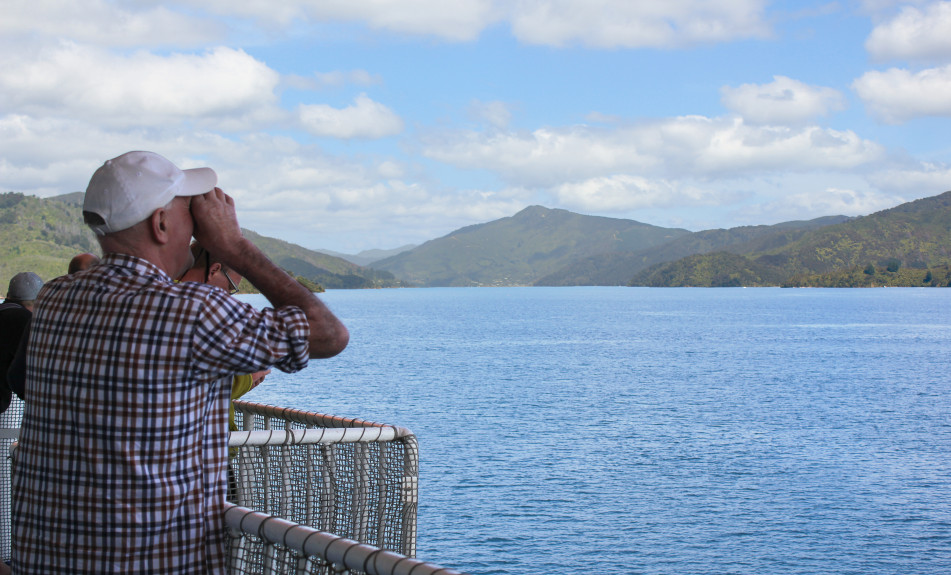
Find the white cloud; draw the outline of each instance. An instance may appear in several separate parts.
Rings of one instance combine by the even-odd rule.
[[[928,116],[951,116],[951,100],[948,96],[951,92],[951,65],[915,72],[894,68],[883,72],[879,71],[868,72],[853,82],[852,87],[873,113],[884,121],[890,123],[900,123],[914,118]]]
[[[118,3],[101,0],[85,0],[81,2],[70,0],[5,0],[3,4],[3,16],[0,20],[0,36],[9,42],[14,39],[18,42],[37,38],[64,39],[101,46],[125,47],[134,46],[193,46],[204,45],[222,37],[225,31],[221,24],[176,12],[158,2],[147,4],[136,10],[128,10]]]
[[[330,21],[360,22],[373,29],[412,35],[431,35],[451,41],[472,41],[488,26],[498,20],[499,12],[493,0],[291,0],[279,2],[263,0],[179,0],[179,4],[189,5],[200,10],[208,10],[225,15],[235,15],[256,20],[264,27],[276,25],[282,27],[289,26],[295,21],[308,21],[315,23]]]
[[[363,93],[355,99],[354,105],[339,109],[326,105],[301,105],[298,110],[300,122],[304,128],[314,135],[347,139],[356,138],[364,138],[375,139],[399,134],[403,128],[403,121],[397,114],[384,105],[372,100]]]
[[[817,170],[811,172],[697,179],[689,176],[662,179],[627,175],[603,177],[555,187],[550,191],[552,200],[569,209],[583,213],[629,218],[655,225],[699,230],[747,225],[767,225],[794,220],[804,220],[833,215],[858,216],[889,208],[914,198],[932,195],[921,190],[884,191],[876,189],[863,174]]]
[[[765,18],[765,0],[667,0],[663,2],[634,2],[626,0],[288,0],[277,3],[260,0],[178,0],[175,5],[188,6],[200,13],[206,11],[229,16],[250,19],[262,28],[285,28],[301,21],[315,26],[325,22],[346,22],[361,23],[375,30],[384,30],[398,34],[432,36],[455,42],[473,41],[487,28],[501,22],[508,23],[514,36],[524,43],[557,46],[576,44],[605,48],[629,47],[675,47],[769,36],[770,27]]]
[[[798,128],[763,126],[749,126],[737,119],[730,124],[723,122],[712,122],[702,148],[697,150],[697,168],[701,173],[718,174],[755,173],[767,171],[791,172],[817,170],[851,170],[874,162],[884,157],[884,150],[876,143],[862,139],[852,131],[842,131],[809,126]]]
[[[119,130],[80,120],[49,117],[38,118],[22,115],[0,116],[0,155],[4,160],[0,173],[0,189],[17,191],[42,196],[57,195],[84,190],[92,174],[105,160],[130,150],[143,149],[155,151],[164,155],[183,168],[206,165],[202,158],[219,153],[225,155],[232,147],[229,140],[213,133],[189,129],[173,128],[162,130],[151,128],[134,128]]]
[[[272,107],[277,102],[274,90],[278,82],[278,74],[241,50],[218,48],[201,55],[175,54],[166,57],[138,51],[128,57],[72,43],[58,43],[24,57],[23,53],[10,53],[0,56],[0,101],[3,107],[31,114],[94,119],[103,124],[123,126],[160,125],[172,120],[195,118],[204,120],[245,114],[246,110],[259,111]]]
[[[423,153],[428,157],[463,168],[494,171],[509,181],[519,185],[546,186],[565,181],[597,176],[607,171],[648,169],[657,161],[649,152],[640,152],[635,144],[607,131],[597,132],[582,126],[559,129],[540,129],[530,133],[503,132],[450,134],[427,140]]]
[[[905,198],[915,198],[938,194],[951,190],[951,167],[946,164],[926,163],[921,164],[880,170],[875,172],[869,176],[869,181],[877,188]]]
[[[873,57],[880,60],[896,59],[915,60],[931,60],[948,61],[951,57],[951,2],[935,2],[920,8],[913,6],[904,6],[897,16],[875,27],[866,41],[865,47]]]
[[[651,207],[670,207],[688,205],[702,205],[708,202],[709,195],[702,190],[683,182],[677,182],[664,179],[652,179],[632,175],[621,174],[592,178],[581,181],[562,184],[554,187],[551,193],[558,201],[560,205],[586,213],[611,213],[626,212]]]
[[[760,124],[800,124],[828,114],[833,111],[845,109],[845,97],[838,91],[828,87],[811,86],[799,81],[783,76],[774,76],[773,82],[766,84],[745,84],[738,87],[723,87],[721,91],[723,104],[729,109],[739,114],[747,121]]]
[[[815,190],[788,193],[770,201],[764,202],[749,209],[740,210],[752,221],[763,222],[763,218],[771,214],[784,214],[788,220],[799,219],[805,220],[819,217],[835,215],[857,216],[866,215],[894,206],[906,200],[901,198],[870,190],[841,187],[828,187]]]
[[[561,46],[575,43],[599,48],[674,47],[768,36],[769,27],[764,20],[765,1],[759,0],[724,0],[713,2],[706,0],[666,0],[662,2],[634,2],[627,0],[521,0],[515,3],[510,17],[513,34],[524,43]]]
[[[489,170],[518,185],[545,186],[620,173],[638,174],[664,178],[683,177],[708,177],[778,171],[806,171],[819,169],[850,170],[879,160],[884,152],[881,147],[848,131],[839,131],[810,126],[796,128],[748,125],[739,119],[690,116],[607,130],[580,126],[558,129],[542,129],[529,133],[464,133],[430,138],[423,152],[428,157],[463,168]]]

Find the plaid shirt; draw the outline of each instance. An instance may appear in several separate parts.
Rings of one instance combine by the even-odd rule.
[[[302,310],[295,307],[258,311],[217,288],[197,283],[174,284],[164,272],[145,260],[110,253],[97,268],[48,281],[36,303],[27,362],[26,404],[14,471],[13,569],[17,574],[52,573],[194,574],[225,573],[225,534],[222,511],[226,489],[229,390],[232,374],[255,372],[272,366],[294,372],[307,366],[309,328]]]

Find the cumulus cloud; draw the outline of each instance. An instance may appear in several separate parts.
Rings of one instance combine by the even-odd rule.
[[[225,30],[221,24],[176,12],[157,2],[152,6],[146,5],[137,10],[130,10],[117,3],[100,0],[86,0],[79,2],[68,0],[4,0],[3,16],[0,20],[0,37],[19,40],[41,38],[65,39],[100,46],[128,47],[133,46],[199,46],[223,37]]]
[[[403,129],[403,121],[397,114],[384,105],[372,100],[363,93],[355,99],[354,105],[340,109],[325,105],[300,105],[298,112],[301,125],[311,133],[318,136],[348,139],[355,138],[375,139],[399,134]]]
[[[881,159],[884,155],[884,149],[878,144],[861,138],[850,130],[841,131],[810,126],[795,128],[767,126],[763,127],[749,126],[737,120],[729,124],[718,122],[711,126],[707,137],[697,155],[697,165],[699,169],[711,174],[771,171],[778,170],[795,172],[822,169],[846,170],[853,169]]]
[[[797,127],[758,126],[745,124],[740,118],[710,118],[690,116],[607,130],[581,126],[558,129],[542,129],[529,133],[464,133],[430,138],[423,152],[428,157],[464,168],[491,170],[517,185],[545,186],[602,176],[606,173],[630,173],[662,177],[694,176],[709,177],[727,174],[749,174],[775,170],[790,171],[805,171],[817,169],[853,169],[880,159],[885,151],[877,144],[860,138],[854,132],[825,129],[813,126]]]
[[[553,185],[563,181],[596,176],[607,171],[649,169],[657,160],[648,152],[639,151],[636,142],[628,141],[610,132],[598,132],[582,126],[559,129],[540,129],[530,133],[502,132],[482,133],[474,132],[451,134],[428,138],[423,153],[428,157],[463,168],[489,170],[518,185],[541,186]]]
[[[928,116],[951,116],[951,100],[948,96],[951,85],[951,65],[915,72],[895,68],[884,71],[869,71],[853,82],[852,87],[873,113],[884,121],[890,123],[900,123],[914,118]]]
[[[94,0],[78,3],[67,0],[12,0],[4,6],[4,17],[0,22],[0,33],[10,38],[29,30],[31,36],[41,35],[104,46],[208,46],[221,41],[229,31],[219,20],[227,16],[232,33],[274,34],[293,26],[317,26],[337,22],[351,23],[400,35],[430,36],[453,42],[472,42],[490,27],[503,22],[518,40],[528,44],[558,46],[577,44],[602,48],[675,47],[769,36],[770,27],[764,16],[766,0],[668,0],[662,3],[634,2],[627,0],[408,0],[288,0],[276,3],[257,0],[176,0],[170,3],[146,0],[129,4]]]
[[[220,117],[273,106],[276,100],[274,89],[278,82],[278,74],[241,50],[218,48],[203,54],[176,54],[162,56],[140,51],[129,57],[69,42],[64,42],[42,49],[27,59],[21,54],[0,55],[0,102],[5,108],[33,114],[95,119],[103,124],[122,125],[157,125],[173,120]]]
[[[331,21],[363,23],[371,28],[406,35],[426,35],[457,42],[474,40],[486,29],[498,23],[507,23],[516,39],[529,44],[559,46],[578,44],[602,48],[635,47],[675,47],[769,36],[770,27],[764,16],[766,2],[762,0],[668,0],[664,2],[633,2],[627,0],[406,0],[399,2],[388,0],[288,0],[277,4],[256,0],[179,0],[178,4],[222,14],[247,18],[264,26],[287,26],[294,22],[321,23]]]
[[[129,128],[122,130],[73,118],[44,117],[11,114],[0,117],[0,155],[4,160],[0,169],[0,188],[43,196],[64,194],[84,190],[92,174],[105,160],[129,150],[138,149],[152,150],[167,156],[183,168],[207,165],[202,158],[219,153],[226,156],[232,148],[229,140],[211,132],[173,127],[158,129],[151,127]]]
[[[666,0],[662,2],[632,2],[628,0],[521,0],[515,4],[509,17],[513,33],[520,41],[531,44],[561,46],[575,43],[599,48],[675,47],[756,37],[765,37],[770,31],[764,19],[765,2],[761,0],[722,0],[714,3],[704,0]]]
[[[897,16],[876,26],[868,37],[865,47],[874,58],[881,60],[897,59],[910,60],[932,60],[948,61],[951,57],[951,2],[935,2],[920,8],[916,6],[904,6]]]
[[[951,191],[951,165],[928,162],[918,164],[884,169],[872,173],[869,177],[869,181],[877,188],[891,193],[897,196],[907,196],[909,190],[930,190],[937,194],[947,191]]]
[[[627,212],[650,207],[667,207],[689,205],[702,205],[709,202],[709,195],[702,190],[684,182],[678,182],[665,179],[653,179],[627,174],[619,174],[608,176],[590,178],[582,181],[565,183],[554,187],[551,192],[561,205],[584,212],[609,213]]]
[[[307,21],[314,23],[329,21],[360,22],[374,29],[409,35],[431,35],[450,41],[470,41],[476,38],[485,28],[498,20],[500,11],[493,0],[365,0],[288,0],[280,2],[269,2],[258,0],[179,0],[180,4],[192,6],[196,9],[212,11],[219,14],[236,15],[255,20],[263,26],[287,26],[296,21]]]
[[[809,219],[832,215],[856,216],[869,214],[892,207],[907,200],[902,198],[865,189],[838,187],[828,187],[815,190],[788,193],[745,210],[747,216],[754,221],[761,221],[770,214],[785,214],[791,219]]]
[[[747,121],[760,124],[797,124],[809,121],[845,107],[845,97],[838,91],[828,87],[811,86],[799,81],[783,76],[774,76],[773,82],[766,84],[745,84],[738,87],[725,87],[721,89],[722,101],[727,108],[739,114]]]

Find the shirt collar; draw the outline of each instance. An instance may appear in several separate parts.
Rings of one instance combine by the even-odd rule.
[[[139,275],[148,276],[157,276],[168,283],[172,283],[172,278],[163,270],[149,261],[132,255],[119,253],[109,253],[102,258],[101,263],[131,270]]]

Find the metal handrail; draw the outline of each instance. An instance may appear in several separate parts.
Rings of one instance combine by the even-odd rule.
[[[440,566],[315,529],[229,503],[226,507],[225,516],[226,526],[238,537],[250,536],[259,540],[263,545],[277,548],[281,554],[291,554],[294,565],[288,568],[288,562],[282,562],[279,571],[283,575],[303,575],[321,571],[337,573],[347,571],[352,574],[381,575],[465,575],[461,572]],[[307,561],[307,558],[316,558],[317,562]]]

